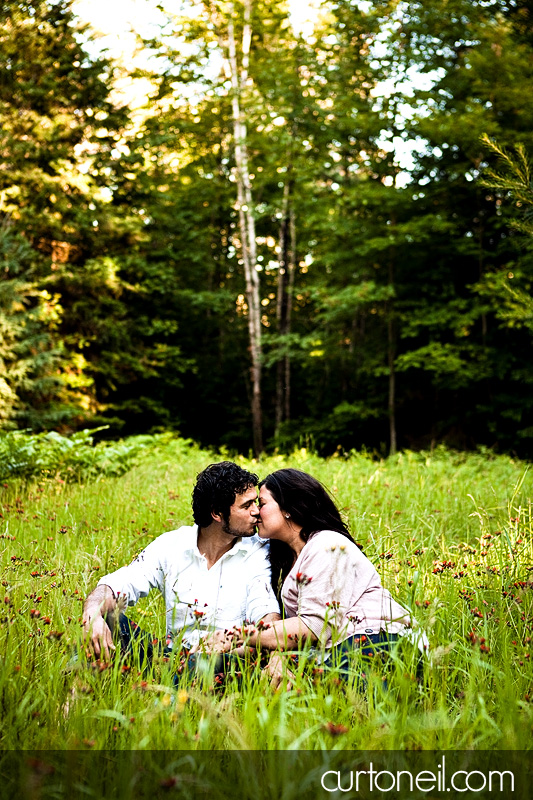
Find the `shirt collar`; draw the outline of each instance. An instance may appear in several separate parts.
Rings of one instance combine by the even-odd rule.
[[[198,536],[198,528],[197,524],[192,526],[186,526],[182,534],[183,546],[184,552],[198,552],[197,544]]]
[[[259,541],[256,534],[251,537],[240,537],[236,539],[232,547],[224,555],[227,557],[238,552],[249,552],[255,548],[259,544],[265,544]],[[197,543],[198,539],[198,525],[189,526],[183,535],[184,541],[184,552],[193,552],[199,555]]]

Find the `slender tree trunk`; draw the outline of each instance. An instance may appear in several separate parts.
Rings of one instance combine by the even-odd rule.
[[[287,266],[288,270],[287,315],[286,321],[287,333],[290,333],[291,328],[293,297],[293,293],[296,269],[296,224],[294,208],[291,206],[289,213],[289,228],[290,244],[288,252],[288,259]],[[291,406],[291,362],[289,352],[285,357],[285,398],[284,417],[286,421],[290,420],[291,416],[290,410]]]
[[[232,93],[232,114],[235,154],[235,177],[236,181],[242,258],[244,267],[248,313],[248,328],[250,345],[252,397],[251,404],[253,432],[253,449],[256,456],[260,455],[263,449],[262,426],[262,395],[261,390],[262,368],[261,317],[259,278],[257,268],[256,238],[252,191],[248,162],[247,131],[241,108],[242,95],[248,79],[249,58],[251,38],[251,22],[252,0],[244,0],[244,21],[242,39],[242,55],[240,69],[238,64],[234,25],[233,21],[234,7],[233,3],[229,3],[229,16],[227,30],[227,48],[228,54],[226,70],[231,81]]]

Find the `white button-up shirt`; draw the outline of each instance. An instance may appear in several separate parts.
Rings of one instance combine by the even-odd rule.
[[[206,557],[200,553],[197,544],[198,526],[186,526],[163,534],[152,542],[128,565],[103,577],[99,582],[110,587],[117,597],[123,596],[129,605],[133,605],[153,588],[159,589],[165,598],[167,635],[171,636],[183,631],[183,644],[189,648],[210,631],[217,629],[229,629],[246,621],[256,622],[269,613],[279,612],[279,605],[271,587],[267,543],[255,536],[236,540],[233,546],[208,570]]]

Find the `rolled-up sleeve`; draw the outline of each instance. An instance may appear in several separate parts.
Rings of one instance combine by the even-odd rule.
[[[329,646],[333,640],[343,636],[348,623],[347,612],[359,599],[368,588],[374,570],[354,544],[338,542],[340,534],[324,532],[311,538],[302,553],[298,563],[298,573],[294,575],[294,567],[284,587],[284,598],[292,613],[298,615],[322,644]]]
[[[129,564],[101,578],[98,585],[107,585],[112,589],[116,596],[120,596],[126,599],[128,605],[133,605],[142,597],[146,597],[152,588],[156,588],[163,592],[165,571],[162,548],[157,539],[149,545]]]

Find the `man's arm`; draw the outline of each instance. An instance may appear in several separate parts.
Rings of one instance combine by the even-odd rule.
[[[267,614],[263,616],[260,620],[261,625],[265,626],[274,622],[281,620],[281,615],[277,612],[273,612]]]
[[[147,596],[152,587],[163,591],[164,571],[162,554],[168,548],[169,536],[174,536],[174,531],[159,537],[148,545],[131,563],[103,577],[98,585],[87,598],[84,605],[83,620],[84,637],[87,647],[87,655],[108,659],[111,651],[115,649],[112,639],[112,631],[106,621],[105,617],[129,605],[133,605],[142,597]]]
[[[112,633],[105,619],[108,614],[114,612],[117,606],[117,601],[111,588],[106,585],[98,585],[86,599],[83,610],[83,633],[88,655],[109,660],[111,651],[115,650],[112,638]]]

